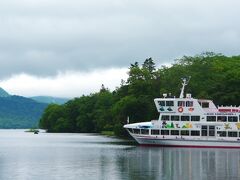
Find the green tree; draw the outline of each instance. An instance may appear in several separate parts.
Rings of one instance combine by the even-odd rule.
[[[227,57],[221,54],[216,54],[211,52],[207,52],[202,54],[194,56],[184,56],[176,61],[169,67],[164,66],[157,69],[152,58],[146,59],[141,67],[137,61],[130,66],[128,74],[129,76],[126,82],[121,83],[121,85],[112,92],[103,85],[98,93],[91,94],[87,96],[83,96],[74,99],[61,106],[52,104],[48,106],[42,116],[39,126],[46,129],[50,132],[99,132],[105,130],[113,130],[118,135],[122,135],[126,133],[122,126],[127,123],[127,118],[130,117],[130,123],[146,121],[157,118],[158,114],[152,99],[160,96],[163,93],[169,93],[173,96],[179,97],[181,85],[180,78],[187,76],[191,76],[190,84],[186,87],[186,92],[192,93],[195,98],[206,98],[213,99],[217,105],[232,105],[230,104],[240,105],[240,56]]]

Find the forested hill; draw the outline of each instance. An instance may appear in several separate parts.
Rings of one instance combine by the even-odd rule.
[[[127,116],[130,116],[130,123],[150,120],[158,117],[153,101],[154,98],[161,96],[162,93],[170,93],[174,96],[179,96],[181,85],[180,77],[191,76],[191,80],[189,84],[186,88],[186,92],[192,93],[193,97],[213,99],[216,104],[221,105],[240,105],[240,56],[235,56],[229,57],[219,54],[209,53],[193,56],[185,56],[180,59],[176,60],[174,64],[170,67],[163,67],[156,69],[154,61],[150,58],[145,60],[141,66],[137,61],[129,67],[129,76],[126,82],[124,82],[115,91],[111,92],[103,86],[99,92],[87,96],[83,96],[70,101],[63,105],[49,105],[45,111],[40,121],[40,126],[46,129],[50,132],[99,132],[103,130],[113,130],[117,135],[121,135],[125,132],[122,127],[126,122]]]
[[[41,103],[39,103],[31,99],[20,96],[14,96],[8,95],[7,97],[6,92],[4,96],[0,96],[0,128],[29,128],[36,127],[38,126],[38,122],[44,110],[47,106],[47,104]]]

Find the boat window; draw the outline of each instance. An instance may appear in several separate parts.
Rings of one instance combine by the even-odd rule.
[[[225,116],[217,116],[217,121],[224,122],[228,121],[227,120],[227,117]]]
[[[161,120],[169,120],[169,115],[162,115]]]
[[[237,132],[235,131],[228,131],[228,137],[237,137]]]
[[[178,101],[178,106],[186,107],[185,106],[185,101]]]
[[[215,136],[215,126],[209,126],[209,136]]]
[[[217,132],[218,136],[222,137],[226,137],[226,131],[219,131]]]
[[[169,130],[161,130],[161,135],[169,135]]]
[[[179,116],[173,115],[171,117],[171,121],[179,121]]]
[[[237,116],[228,116],[228,122],[237,122],[238,120]]]
[[[181,130],[181,135],[184,136],[189,136],[189,131],[187,130]]]
[[[194,130],[192,131],[191,132],[191,136],[200,136],[200,131]]]
[[[156,129],[152,129],[151,132],[152,135],[159,135],[160,134],[160,130]]]
[[[140,129],[133,129],[133,133],[136,134],[140,134]]]
[[[165,101],[158,101],[158,104],[161,106],[165,106]]]
[[[199,100],[198,102],[201,107],[202,105],[202,104]]]
[[[207,136],[207,126],[202,126],[201,135],[202,136]]]
[[[207,102],[203,102],[201,103],[202,107],[203,108],[209,108],[209,103]]]
[[[216,122],[216,116],[207,116],[207,121],[212,122]]]
[[[200,116],[191,116],[191,121],[200,121]]]
[[[193,101],[186,101],[186,107],[192,107],[193,105]]]
[[[133,133],[133,129],[132,128],[128,128],[128,130],[132,133]]]
[[[149,133],[149,129],[141,129],[141,134],[143,134],[148,135]]]
[[[181,121],[189,121],[190,119],[190,117],[188,116],[181,116]]]
[[[174,106],[174,101],[166,101],[166,106]]]
[[[179,135],[179,130],[171,130],[171,135]]]

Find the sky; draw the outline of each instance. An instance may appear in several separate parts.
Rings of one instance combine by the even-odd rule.
[[[187,55],[195,55],[207,51],[211,51],[228,55],[239,55],[240,33],[239,12],[240,1],[236,0],[33,0],[9,0],[0,2],[0,86],[12,94],[27,96],[46,95],[62,97],[78,97],[82,95],[97,92],[103,83],[109,89],[113,90],[120,85],[121,79],[127,79],[127,73],[129,65],[137,61],[141,64],[147,58],[152,57],[157,65],[174,63],[174,59]]]

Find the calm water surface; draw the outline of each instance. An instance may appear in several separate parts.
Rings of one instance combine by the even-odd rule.
[[[185,180],[190,179],[240,179],[240,150],[234,149],[206,149],[174,148],[144,147],[128,143],[127,141],[93,134],[52,134],[42,133],[35,135],[31,133],[24,133],[23,130],[0,130],[0,180],[5,180],[12,179],[16,180],[35,179],[47,180],[62,179],[60,180],[71,179],[108,179],[112,180],[123,179],[167,179],[181,179]]]

